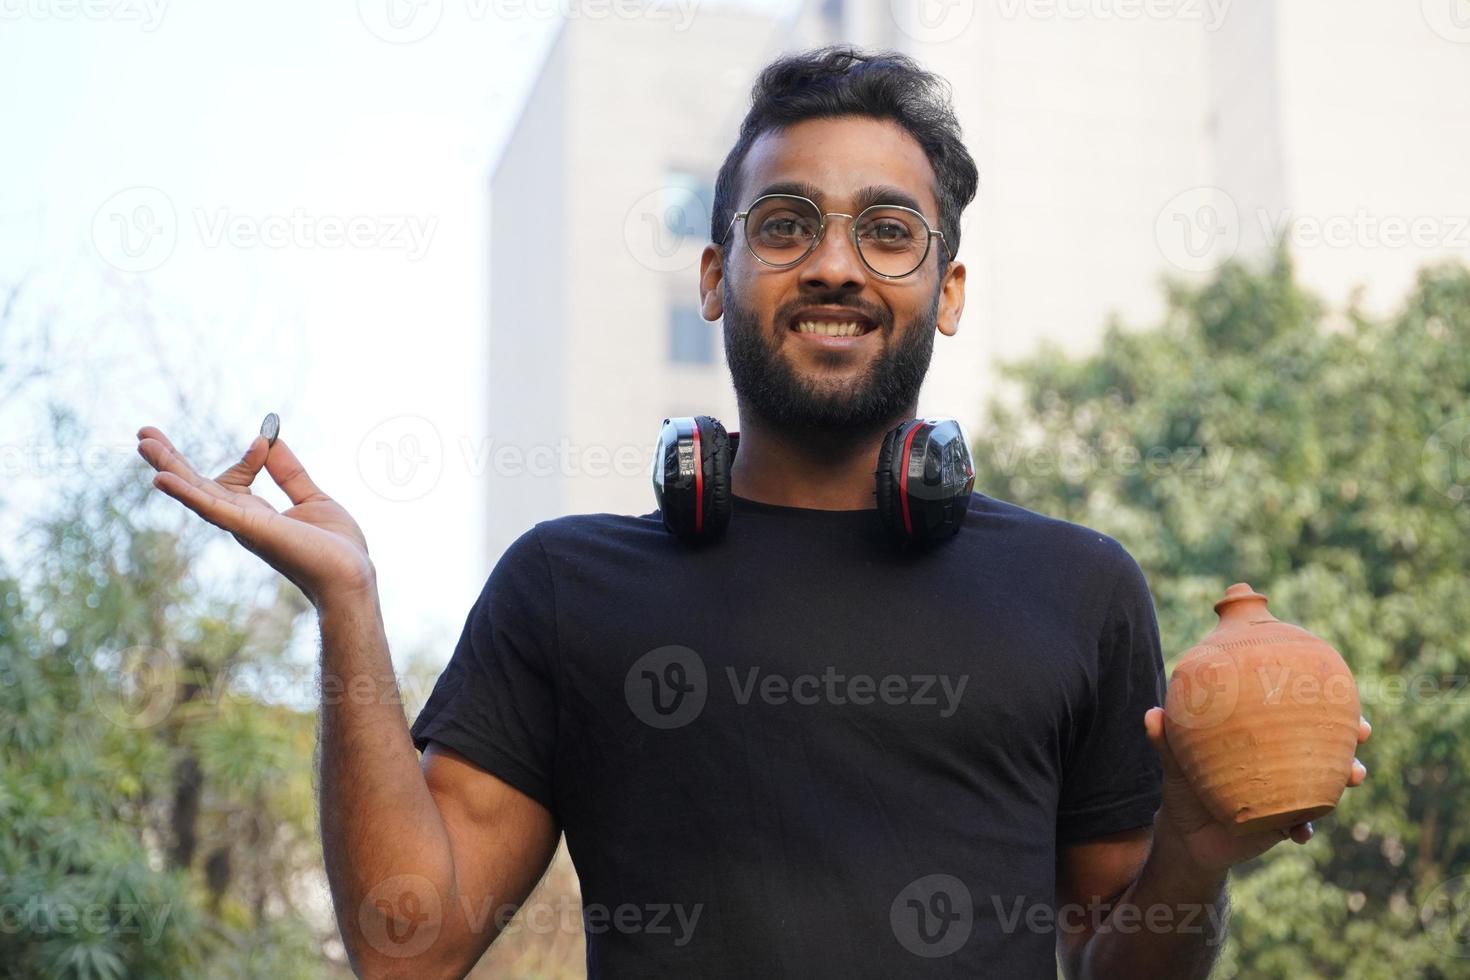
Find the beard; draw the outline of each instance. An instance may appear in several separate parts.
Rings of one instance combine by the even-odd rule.
[[[758,418],[765,426],[789,432],[795,430],[836,442],[858,441],[885,429],[911,414],[932,357],[939,299],[937,288],[928,309],[904,329],[886,330],[887,317],[879,318],[881,311],[853,306],[874,319],[875,329],[891,340],[860,376],[840,383],[824,384],[799,375],[781,355],[757,313],[735,301],[726,282],[724,297],[724,338],[726,358],[742,416]],[[809,298],[802,304],[854,306],[834,299]]]

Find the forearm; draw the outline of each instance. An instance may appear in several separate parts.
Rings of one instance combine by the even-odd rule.
[[[1078,974],[1079,980],[1137,976],[1154,976],[1194,980],[1208,977],[1226,937],[1229,911],[1227,871],[1208,872],[1195,866],[1179,841],[1156,821],[1153,848],[1138,878],[1114,904],[1106,919],[1083,946]]]
[[[408,968],[415,976],[432,976],[426,964],[414,963],[417,943],[399,941],[422,928],[442,934],[454,887],[454,867],[449,836],[426,782],[408,728],[391,662],[375,584],[337,600],[323,602],[317,610],[322,642],[322,696],[319,759],[320,820],[326,868],[341,933],[355,968],[363,975],[391,975]],[[433,913],[435,922],[422,921],[423,913]],[[420,955],[432,956],[434,943]]]

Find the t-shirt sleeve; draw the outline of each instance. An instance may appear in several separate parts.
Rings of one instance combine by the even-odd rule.
[[[1080,714],[1064,765],[1057,820],[1058,842],[1084,839],[1149,825],[1162,800],[1162,764],[1145,731],[1143,716],[1150,707],[1162,705],[1166,682],[1155,611],[1145,578],[1135,560],[1123,551],[1099,644],[1096,680],[1092,700]]]
[[[411,729],[413,744],[422,752],[432,740],[452,749],[555,813],[552,777],[557,715],[555,699],[557,651],[555,596],[548,562],[535,527],[522,534],[501,556],[469,612],[456,648]]]

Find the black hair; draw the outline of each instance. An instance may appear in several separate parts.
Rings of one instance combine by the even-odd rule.
[[[950,99],[952,90],[946,80],[921,68],[912,58],[894,51],[865,52],[851,45],[839,44],[783,56],[764,67],[752,90],[752,104],[740,127],[738,139],[720,168],[715,185],[711,224],[711,241],[719,241],[734,215],[741,167],[754,141],[767,131],[779,131],[804,120],[852,115],[894,120],[921,145],[935,173],[940,228],[947,246],[943,251],[940,268],[957,255],[960,242],[960,215],[976,194],[979,171],[964,144]]]

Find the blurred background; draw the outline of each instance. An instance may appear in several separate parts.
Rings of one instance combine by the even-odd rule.
[[[982,185],[962,224],[969,288],[959,335],[939,339],[920,410],[960,417],[975,441],[981,491],[1115,535],[1148,573],[1169,664],[1213,625],[1210,604],[1230,582],[1249,580],[1284,618],[1324,636],[1348,658],[1376,733],[1360,754],[1371,772],[1305,848],[1279,847],[1235,873],[1233,929],[1217,977],[1470,977],[1470,833],[1455,815],[1470,807],[1470,537],[1470,2],[1462,0],[372,0],[320,8],[269,0],[235,8],[154,0],[15,0],[0,6],[0,877],[0,977],[346,977],[321,865],[313,786],[316,625],[302,595],[225,535],[152,489],[134,434],[157,424],[200,470],[216,475],[239,457],[269,411],[314,477],[365,529],[410,718],[426,696],[497,556],[531,522],[575,511],[651,512],[650,447],[663,416],[705,413],[736,419],[718,325],[698,316],[697,257],[709,234],[712,187],[762,65],[783,52],[840,41],[906,52],[947,79]],[[565,853],[473,975],[555,978],[584,975],[575,873]]]

